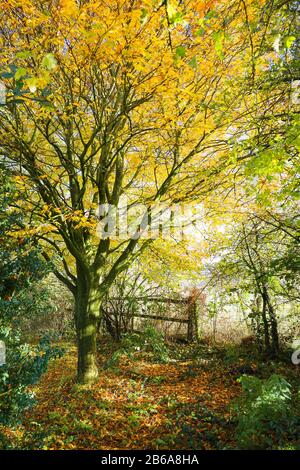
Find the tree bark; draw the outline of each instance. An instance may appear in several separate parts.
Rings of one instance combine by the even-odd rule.
[[[262,353],[263,349],[263,343],[261,327],[261,310],[262,298],[259,293],[260,292],[256,291],[255,296],[255,298],[252,309],[252,329],[255,335],[257,347],[259,353]]]
[[[96,344],[101,301],[101,292],[99,286],[99,282],[95,279],[91,279],[87,273],[78,271],[77,284],[75,299],[75,320],[77,339],[78,352],[77,373],[78,382],[84,384],[92,384],[98,379],[97,354],[97,342]]]
[[[262,293],[262,298],[263,302],[262,309],[262,317],[264,332],[264,337],[265,349],[268,355],[269,355],[271,350],[270,343],[269,327],[268,323],[267,314],[267,302],[263,292]]]
[[[95,317],[87,316],[81,320],[81,324],[77,326],[78,361],[77,366],[77,377],[79,383],[88,384],[92,384],[97,380],[98,376],[98,371],[96,355],[97,355],[96,339],[97,335],[97,318]]]
[[[272,352],[276,357],[280,351],[279,340],[278,327],[276,315],[268,292],[267,286],[263,287],[267,306],[268,308],[270,324],[272,343]]]

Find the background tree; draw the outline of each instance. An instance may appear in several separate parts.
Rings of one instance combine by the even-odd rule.
[[[220,294],[223,298],[224,305],[233,305],[243,311],[245,318],[255,335],[260,352],[264,351],[270,356],[278,355],[280,348],[279,325],[291,325],[293,321],[292,315],[297,320],[299,312],[295,306],[297,305],[299,266],[296,256],[292,263],[289,257],[290,253],[295,251],[295,240],[284,232],[262,220],[254,214],[248,214],[247,218],[238,223],[234,222],[222,237],[222,248],[218,240],[215,253],[211,259],[210,274],[212,279],[221,278],[223,287]],[[281,329],[282,338],[286,333],[287,327]]]

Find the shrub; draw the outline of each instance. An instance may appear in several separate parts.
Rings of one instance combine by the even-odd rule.
[[[47,368],[50,359],[59,355],[63,352],[57,348],[52,347],[48,338],[43,338],[36,346],[32,346],[22,343],[18,334],[14,333],[7,326],[6,331],[3,327],[0,331],[1,336],[5,338],[7,351],[6,356],[6,364],[0,367],[0,424],[5,425],[15,425],[21,421],[22,413],[33,405],[35,401],[35,396],[30,387],[38,381]]]
[[[291,385],[282,377],[274,373],[268,380],[262,380],[256,377],[244,375],[238,379],[243,388],[243,393],[235,405],[238,422],[236,433],[238,447],[242,449],[271,449],[285,442],[289,439],[299,439],[299,426],[300,422],[299,417],[293,414],[292,405],[292,394]]]
[[[168,348],[165,342],[163,335],[159,332],[152,326],[147,326],[141,336],[142,343],[142,347],[144,350],[152,352],[153,357],[154,361],[164,363],[168,362],[169,358]]]
[[[124,355],[133,359],[135,353],[141,351],[147,352],[151,354],[154,361],[164,363],[168,362],[169,358],[168,349],[162,334],[158,332],[153,326],[147,326],[143,332],[139,333],[126,333],[121,341],[120,346],[114,353],[110,359],[106,364],[107,367],[114,367],[118,365],[120,358]]]

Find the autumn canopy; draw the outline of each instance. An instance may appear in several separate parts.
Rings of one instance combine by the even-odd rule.
[[[211,191],[215,190],[215,202],[220,198],[219,188],[227,193],[244,174],[244,162],[253,157],[246,145],[236,153],[236,145],[248,136],[255,140],[260,131],[259,147],[268,146],[268,120],[257,123],[268,108],[272,114],[281,112],[284,105],[285,84],[266,88],[264,84],[265,71],[279,58],[268,30],[277,17],[268,15],[266,0],[185,0],[106,0],[8,0],[0,2],[0,56],[2,80],[6,88],[6,105],[0,107],[0,161],[13,175],[20,195],[14,205],[29,215],[24,226],[15,231],[14,238],[21,239],[29,234],[34,236],[47,260],[55,260],[55,272],[75,296],[75,320],[78,344],[78,377],[81,382],[90,383],[97,377],[96,352],[96,333],[102,299],[116,278],[149,244],[149,240],[101,238],[96,234],[98,206],[105,204],[116,205],[125,194],[130,204],[141,203],[148,207],[157,201],[169,204],[188,202],[212,204]]]

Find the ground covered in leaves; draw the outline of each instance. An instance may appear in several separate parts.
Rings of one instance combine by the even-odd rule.
[[[71,345],[66,345],[66,352],[62,358],[53,360],[49,369],[35,389],[37,405],[25,415],[22,426],[10,432],[10,438],[14,443],[14,448],[37,449],[212,449],[235,448],[235,432],[230,405],[240,393],[240,386],[236,380],[243,370],[244,359],[221,355],[206,348],[197,352],[189,346],[176,347],[173,352],[173,357],[166,363],[157,363],[145,352],[137,351],[133,357],[121,356],[117,365],[109,366],[107,361],[112,353],[111,345],[105,344],[99,357],[101,367],[99,380],[95,385],[87,387],[77,385],[75,381],[76,369],[76,348]]]

